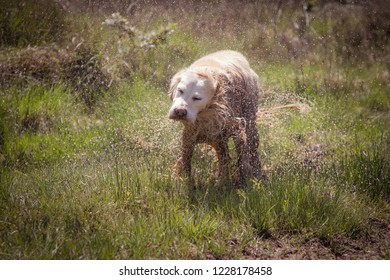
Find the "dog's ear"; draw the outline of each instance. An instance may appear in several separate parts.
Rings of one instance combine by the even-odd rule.
[[[197,74],[201,77],[208,79],[211,83],[214,90],[214,95],[218,94],[218,92],[220,88],[219,83],[217,77],[214,77],[213,75],[206,72],[198,72]]]
[[[224,95],[225,93],[225,89],[226,87],[222,85],[226,84],[227,76],[223,74],[218,74],[213,76],[215,92],[215,97],[217,97],[217,98]]]
[[[215,96],[219,95],[221,92],[222,88],[220,83],[217,79],[213,80],[215,81],[214,85],[215,91]]]
[[[182,69],[172,77],[169,88],[168,92],[168,96],[172,101],[173,99],[173,94],[176,89],[177,86],[181,79],[182,74],[185,70],[186,69]]]

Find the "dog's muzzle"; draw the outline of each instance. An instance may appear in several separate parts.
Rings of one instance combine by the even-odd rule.
[[[176,108],[172,110],[169,115],[169,118],[175,120],[185,120],[187,115],[187,109],[183,108]]]

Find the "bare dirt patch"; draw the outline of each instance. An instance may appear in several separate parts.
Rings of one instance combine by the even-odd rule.
[[[384,259],[390,259],[390,225],[389,221],[374,218],[370,222],[370,232],[356,238],[352,238],[343,236],[335,236],[328,238],[322,240],[318,238],[306,238],[303,236],[287,234],[274,237],[259,239],[255,246],[249,246],[244,249],[242,253],[244,259],[296,259],[300,260],[311,259],[342,259],[346,260],[369,259],[375,260]]]

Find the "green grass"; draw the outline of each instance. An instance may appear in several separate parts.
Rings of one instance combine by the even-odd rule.
[[[101,121],[92,116],[85,113],[87,109],[76,103],[76,97],[72,94],[71,90],[60,84],[54,87],[46,86],[33,86],[26,89],[17,87],[6,89],[2,92],[2,105],[1,110],[4,114],[1,133],[4,142],[1,148],[1,152],[10,166],[17,165],[36,164],[56,162],[74,154],[87,146],[96,148],[99,144],[94,138],[98,136],[101,125]]]
[[[179,126],[167,121],[165,116],[169,103],[163,91],[146,84],[140,78],[132,84],[123,83],[104,99],[99,110],[94,113],[96,119],[104,118],[103,128],[93,136],[98,138],[90,140],[88,124],[72,132],[71,140],[61,139],[55,130],[44,134],[23,133],[29,135],[29,141],[22,135],[18,137],[18,145],[25,145],[35,152],[25,155],[35,163],[24,168],[22,173],[5,167],[2,172],[2,258],[97,258],[101,259],[120,258],[204,258],[208,253],[217,258],[238,258],[242,250],[263,235],[284,232],[298,233],[325,238],[340,235],[354,236],[365,231],[370,216],[365,196],[356,198],[356,193],[379,199],[388,199],[388,186],[389,162],[379,150],[383,148],[383,143],[377,143],[373,150],[374,154],[365,154],[361,148],[352,148],[343,152],[354,158],[342,158],[339,164],[336,159],[330,159],[330,165],[335,169],[326,169],[316,172],[305,166],[297,159],[288,161],[282,157],[297,149],[296,144],[284,144],[290,140],[268,134],[281,133],[287,136],[294,132],[305,135],[313,133],[313,124],[321,113],[317,112],[304,116],[295,115],[287,116],[277,128],[262,134],[262,142],[275,141],[268,149],[267,155],[281,153],[279,166],[270,172],[267,182],[254,184],[246,189],[236,189],[231,186],[214,185],[210,172],[201,169],[214,159],[209,155],[196,158],[195,166],[201,174],[194,182],[176,181],[171,178],[170,174],[178,149]],[[30,112],[39,111],[40,106],[54,90],[49,90],[38,95],[40,100],[32,103]],[[36,165],[48,151],[55,150],[57,146],[60,153],[51,152],[51,157],[57,159],[45,164]],[[230,240],[239,240],[239,249],[228,245]],[[72,141],[78,138],[83,139],[74,149]],[[87,143],[92,141],[99,142],[95,146]]]
[[[271,62],[254,45],[259,31],[237,27],[224,30],[228,35],[224,40],[212,40],[213,34],[201,33],[189,23],[177,22],[174,33],[162,44],[151,50],[138,49],[122,53],[117,52],[118,34],[90,23],[103,21],[97,17],[90,21],[69,15],[76,22],[73,28],[87,32],[85,44],[96,53],[94,67],[111,82],[110,88],[96,86],[98,97],[91,102],[85,102],[80,94],[96,93],[83,79],[74,81],[65,76],[60,83],[15,81],[0,88],[0,259],[220,259],[255,258],[246,254],[247,248],[258,248],[265,242],[287,238],[299,241],[299,246],[316,239],[336,253],[343,239],[364,243],[371,236],[377,237],[371,220],[389,221],[390,179],[389,142],[389,90],[386,67],[380,63],[367,63],[367,69],[361,71],[361,65],[337,63],[337,58],[324,56],[325,64],[310,58],[317,48],[307,57]],[[170,172],[179,153],[181,125],[168,120],[166,116],[170,105],[166,90],[171,75],[203,54],[232,45],[248,53],[248,57],[262,81],[264,92],[260,99],[260,108],[300,102],[308,104],[311,110],[303,114],[295,111],[282,111],[259,120],[260,152],[265,180],[251,183],[244,189],[236,189],[230,181],[218,182],[212,177],[216,166],[214,153],[203,146],[197,147],[193,160],[194,178],[173,178]],[[314,27],[319,33],[330,33],[330,29],[316,21]],[[388,259],[389,252],[384,248],[374,256]],[[166,22],[157,17],[151,26],[158,26]],[[131,70],[121,68],[122,59],[131,65]],[[285,19],[278,26],[278,30],[289,25]],[[274,26],[266,26],[264,30],[271,34]],[[260,44],[274,44],[270,37]],[[280,44],[273,55],[281,50]],[[387,233],[382,229],[378,236]]]

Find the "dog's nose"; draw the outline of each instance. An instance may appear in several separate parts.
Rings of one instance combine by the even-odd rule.
[[[187,114],[187,110],[183,108],[177,108],[173,110],[175,111],[174,112],[177,117],[182,118],[186,116]]]

